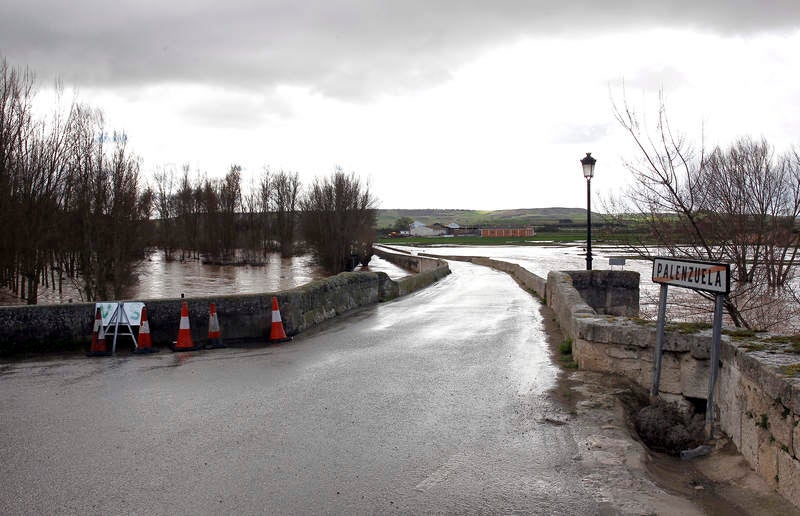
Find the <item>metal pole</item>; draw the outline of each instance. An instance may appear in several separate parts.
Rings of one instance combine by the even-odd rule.
[[[654,357],[653,382],[650,397],[651,404],[655,403],[658,396],[661,370],[665,321],[668,286],[667,284],[661,284],[660,291],[657,325],[656,343]]]
[[[724,295],[718,294],[716,297],[713,328],[712,344],[710,352],[710,371],[708,395],[706,408],[705,429],[706,440],[712,439],[713,435],[714,411],[714,388],[718,374],[720,350],[722,318]]]
[[[122,309],[122,303],[118,303],[114,313],[115,317],[116,315],[115,321],[115,325],[113,342],[112,349],[112,355],[115,354],[119,323],[120,312]]]
[[[591,233],[591,219],[590,184],[591,178],[587,176],[587,243],[586,266],[587,271],[592,271],[592,259],[591,244],[592,240]]]

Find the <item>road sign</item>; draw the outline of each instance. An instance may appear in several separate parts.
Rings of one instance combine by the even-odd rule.
[[[141,302],[125,302],[123,306],[124,308],[125,314],[130,324],[136,326],[140,325],[141,312],[145,304]],[[112,302],[98,302],[95,309],[99,308],[101,310],[102,322],[103,326],[110,326],[115,321],[112,321],[112,316],[121,304],[117,301]]]
[[[653,371],[653,384],[651,390],[651,403],[657,398],[659,391],[666,314],[667,294],[670,285],[708,292],[715,294],[715,304],[712,339],[710,354],[710,367],[709,386],[706,407],[705,434],[707,442],[713,437],[714,411],[714,389],[718,373],[719,362],[723,307],[725,297],[730,291],[730,269],[729,264],[658,257],[653,261],[652,281],[661,284],[657,326],[656,341]],[[708,453],[711,449],[708,445],[693,450],[687,450],[680,453],[683,458]]]
[[[653,282],[721,294],[726,294],[730,292],[730,264],[658,257],[653,261],[652,278]]]

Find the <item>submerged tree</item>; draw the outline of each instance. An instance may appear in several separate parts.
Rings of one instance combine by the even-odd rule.
[[[708,154],[702,144],[697,148],[670,126],[662,97],[655,130],[649,133],[642,129],[640,117],[626,104],[616,110],[616,118],[633,140],[639,157],[625,164],[633,180],[630,188],[613,208],[619,218],[638,225],[637,239],[626,242],[642,257],[653,257],[653,244],[675,256],[683,258],[730,262],[732,270],[732,292],[724,306],[735,326],[764,327],[781,322],[778,308],[785,305],[800,244],[800,236],[795,226],[800,210],[800,162],[796,152],[777,156],[766,140],[739,139],[727,148],[716,147]],[[772,312],[773,317],[765,318],[766,312]]]
[[[126,136],[120,132],[110,137],[104,130],[101,111],[73,102],[62,102],[62,88],[56,83],[56,104],[48,117],[34,117],[35,80],[32,73],[9,67],[5,60],[0,60],[0,212],[7,229],[0,238],[0,277],[2,284],[31,304],[37,303],[41,284],[61,287],[65,273],[76,282],[85,300],[120,294],[132,278],[132,267],[141,256],[142,221],[147,218],[152,195],[138,184],[139,160],[126,152]],[[113,139],[111,148],[106,144]]]
[[[272,193],[271,198],[274,217],[274,229],[282,257],[291,257],[294,253],[294,246],[297,221],[298,205],[300,201],[300,195],[301,185],[298,173],[287,172],[282,170],[271,179]]]
[[[302,229],[306,241],[323,267],[334,273],[352,269],[355,264],[353,258],[362,247],[373,244],[377,202],[367,187],[354,173],[347,174],[338,167],[332,175],[321,179],[317,178],[307,191],[302,202]]]

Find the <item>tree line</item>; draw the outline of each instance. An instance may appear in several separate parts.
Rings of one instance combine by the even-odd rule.
[[[3,230],[0,234],[0,284],[30,304],[36,304],[40,285],[59,290],[69,281],[86,301],[123,297],[126,289],[136,281],[134,270],[149,248],[159,247],[167,259],[199,259],[217,263],[263,263],[268,252],[279,251],[283,257],[308,250],[333,274],[352,268],[357,260],[368,261],[374,234],[376,200],[365,183],[355,175],[337,168],[328,178],[316,179],[306,192],[297,173],[281,171],[274,173],[267,169],[243,187],[241,166],[233,165],[221,179],[191,173],[187,165],[178,171],[166,166],[154,172],[152,186],[143,178],[141,159],[129,152],[125,132],[107,130],[102,111],[75,100],[64,102],[63,88],[57,87],[57,102],[48,115],[40,115],[35,74],[28,69],[10,66],[5,58],[0,58],[0,218]]]
[[[184,165],[180,172],[165,167],[154,173],[155,222],[153,246],[162,249],[166,260],[200,259],[207,263],[227,264],[236,263],[261,264],[271,252],[279,252],[284,258],[305,252],[312,252],[324,268],[334,273],[353,268],[356,254],[360,262],[368,262],[375,236],[376,202],[367,185],[353,173],[347,173],[338,166],[330,176],[316,179],[305,189],[297,172],[262,170],[245,188],[242,184],[242,167],[233,164],[224,177],[216,179],[200,174],[191,175],[188,165]]]

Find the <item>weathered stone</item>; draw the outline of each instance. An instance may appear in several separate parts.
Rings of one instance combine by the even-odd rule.
[[[680,360],[680,391],[684,396],[702,399],[706,399],[708,395],[709,373],[709,360],[704,360],[700,361],[695,358],[689,353],[682,353]]]
[[[680,360],[675,354],[669,353],[665,353],[662,358],[662,365],[660,381],[660,392],[682,395],[681,368]]]
[[[758,461],[759,455],[758,450],[759,446],[758,435],[758,429],[756,426],[756,420],[754,415],[748,412],[743,416],[741,427],[741,445],[739,449],[744,458],[748,461],[755,470],[758,471]]]
[[[775,445],[775,442],[769,431],[758,427],[758,460],[756,470],[769,486],[776,490],[779,478],[778,473],[778,449]]]
[[[580,294],[584,301],[598,313],[611,315],[628,316],[639,316],[639,273],[630,271],[595,270],[597,271],[569,271],[573,286]]]
[[[728,366],[720,369],[720,375],[718,381],[718,387],[715,392],[717,401],[720,426],[729,436],[737,448],[741,449],[742,427],[745,401],[740,380],[740,372],[734,367]]]
[[[790,453],[795,457],[800,457],[800,417],[795,415],[793,418],[794,420],[792,432],[792,444],[789,449]]]
[[[782,404],[775,400],[769,407],[768,413],[768,420],[769,430],[775,441],[774,446],[791,450],[793,443],[794,418],[789,410]]]
[[[797,506],[800,506],[800,462],[784,451],[780,450],[778,453],[778,482],[777,489],[780,494]]]

